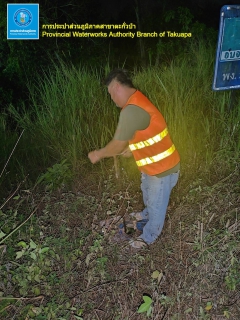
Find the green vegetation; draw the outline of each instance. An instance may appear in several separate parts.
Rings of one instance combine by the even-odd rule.
[[[112,138],[117,122],[119,111],[110,100],[101,81],[108,69],[94,70],[67,65],[61,62],[29,85],[29,97],[32,108],[28,111],[23,103],[20,109],[11,104],[0,117],[1,149],[3,153],[1,167],[7,164],[0,177],[3,199],[0,211],[0,318],[7,319],[67,320],[80,319],[145,319],[146,315],[153,319],[213,319],[221,316],[225,319],[238,319],[240,314],[237,303],[240,287],[239,252],[239,205],[240,111],[239,104],[229,111],[230,92],[212,92],[211,87],[215,52],[210,44],[198,41],[185,48],[185,52],[170,62],[133,72],[135,84],[156,104],[166,118],[173,140],[181,155],[181,175],[179,183],[173,193],[164,230],[159,240],[148,249],[134,253],[129,252],[125,244],[110,244],[113,228],[104,233],[99,226],[100,220],[107,219],[108,215],[121,216],[133,209],[141,209],[138,172],[132,159],[121,159],[121,179],[115,180],[112,158],[93,166],[88,162],[87,153],[91,150],[102,147]],[[18,126],[13,134],[7,127],[6,118],[9,113]],[[22,184],[13,191],[17,181]],[[18,137],[22,131],[22,136],[17,144]]]
[[[240,110],[238,106],[229,112],[230,92],[213,92],[211,88],[214,52],[211,46],[200,41],[191,45],[184,54],[173,60],[170,64],[159,67],[150,67],[134,73],[134,82],[155,104],[164,115],[175,143],[180,152],[182,160],[182,173],[188,181],[193,174],[201,178],[207,178],[209,182],[215,177],[223,177],[231,169],[231,165],[239,159],[240,144],[239,139],[239,126]],[[70,163],[74,172],[88,163],[87,154],[90,150],[104,146],[111,138],[115,130],[119,112],[107,96],[106,90],[100,83],[105,74],[94,69],[90,72],[82,67],[78,68],[60,63],[30,86],[30,96],[32,108],[29,112],[24,107],[19,111],[11,105],[8,111],[17,122],[19,130],[26,129],[18,146],[19,154],[11,160],[20,172],[29,173],[29,167],[36,173],[36,168],[40,168],[41,172],[49,165],[59,162],[65,159]],[[4,131],[2,140],[7,144],[6,131]],[[27,164],[28,169],[24,168],[23,161]],[[6,151],[11,151],[6,146]],[[10,140],[9,145],[13,146]]]
[[[143,297],[144,303],[142,303],[138,310],[138,313],[142,313],[146,312],[146,315],[149,316],[150,316],[152,309],[152,305],[151,307],[152,301],[151,297],[149,297],[145,295],[143,295]]]

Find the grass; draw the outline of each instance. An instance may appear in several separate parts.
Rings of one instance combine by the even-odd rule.
[[[19,110],[12,105],[8,108],[8,112],[16,121],[18,128],[24,128],[25,132],[19,145],[17,159],[22,162],[19,167],[15,160],[15,171],[23,169],[25,173],[32,167],[31,174],[38,174],[42,171],[49,165],[62,159],[67,159],[71,164],[73,171],[77,171],[81,167],[88,161],[87,156],[88,151],[103,146],[106,141],[113,135],[115,127],[117,123],[117,110],[111,105],[104,88],[100,85],[101,79],[99,74],[93,70],[90,72],[81,67],[76,69],[74,66],[67,67],[62,62],[52,70],[37,79],[36,83],[31,85],[29,89],[30,103],[31,107],[28,111],[23,104]],[[6,136],[6,131],[2,131],[3,136]],[[24,161],[28,168],[25,171]]]
[[[180,153],[182,161],[182,174],[188,180],[194,174],[209,181],[215,177],[224,176],[231,166],[239,157],[240,144],[239,140],[240,128],[239,122],[240,114],[238,104],[229,112],[228,108],[230,104],[230,91],[213,92],[211,88],[215,54],[212,46],[200,41],[190,45],[182,55],[177,57],[169,63],[156,68],[150,67],[134,73],[134,83],[147,95],[163,114],[167,122],[172,138]],[[18,170],[27,174],[31,167],[34,178],[48,166],[66,159],[71,165],[73,172],[77,172],[88,165],[87,153],[91,150],[102,147],[112,138],[117,122],[119,111],[110,100],[106,90],[101,84],[105,70],[88,70],[83,67],[68,66],[60,61],[58,65],[54,65],[52,69],[37,78],[36,82],[29,86],[29,97],[31,107],[28,111],[23,104],[20,111],[15,107],[11,105],[8,111],[17,123],[19,130],[26,129],[16,152],[18,153],[11,161]],[[7,132],[2,122],[2,131],[3,139],[8,143]],[[10,148],[5,146],[5,162]],[[10,137],[8,146],[13,146]],[[14,170],[10,165],[10,172]]]
[[[121,179],[115,180],[113,163],[110,159],[93,166],[88,161],[87,154],[90,150],[104,146],[112,137],[117,123],[119,111],[112,103],[101,83],[105,71],[87,70],[83,67],[68,66],[60,62],[29,87],[30,110],[23,105],[20,110],[13,106],[6,110],[18,124],[15,134],[8,129],[4,114],[0,119],[1,144],[4,154],[1,161],[5,164],[23,128],[23,134],[0,181],[2,187],[12,172],[11,182],[21,181],[28,173],[34,185],[39,174],[47,189],[41,190],[25,182],[0,205],[0,280],[0,317],[7,319],[68,320],[83,319],[130,319],[137,320],[146,319],[146,314],[137,312],[146,296],[151,297],[151,306],[148,310],[151,319],[197,319],[239,319],[240,313],[238,301],[240,289],[239,250],[239,152],[240,148],[239,135],[239,105],[229,112],[230,92],[212,92],[211,87],[213,70],[214,52],[210,45],[199,42],[187,47],[183,55],[159,67],[151,67],[134,72],[134,82],[156,105],[166,118],[171,135],[181,155],[181,178],[173,192],[164,229],[159,239],[147,251],[129,252],[123,244],[109,244],[109,239],[115,226],[107,233],[103,234],[98,222],[112,214],[121,216],[132,210],[140,210],[142,203],[137,170],[132,159],[121,159]],[[71,189],[66,186],[72,175],[76,177]]]
[[[27,129],[29,134],[34,137],[41,137],[47,146],[46,150],[51,154],[62,158],[66,158],[70,160],[75,169],[80,158],[86,156],[86,151],[99,145],[104,143],[106,136],[113,132],[113,125],[107,126],[101,126],[107,123],[110,116],[114,116],[111,110],[106,113],[103,105],[106,109],[106,96],[99,84],[100,82],[99,76],[95,71],[89,72],[83,68],[67,67],[61,62],[59,66],[45,74],[42,79],[39,78],[35,85],[30,87],[31,107],[30,112],[18,113],[13,106],[10,110],[20,125]],[[116,117],[112,122],[113,124]]]

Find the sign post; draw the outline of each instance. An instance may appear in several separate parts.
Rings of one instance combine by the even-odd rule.
[[[216,91],[220,90],[235,89],[240,89],[240,5],[226,5],[221,8],[220,15],[220,23],[219,30],[218,43],[216,57],[215,69],[212,89]]]

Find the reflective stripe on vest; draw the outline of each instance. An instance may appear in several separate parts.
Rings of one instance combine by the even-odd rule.
[[[169,149],[161,153],[151,157],[149,157],[136,161],[137,166],[142,166],[156,162],[157,162],[169,156],[175,151],[175,148],[174,143]]]
[[[154,144],[162,140],[168,133],[168,129],[166,127],[163,131],[155,136],[144,141],[141,141],[137,143],[129,145],[130,150],[133,151],[138,149],[142,149],[143,148]]]

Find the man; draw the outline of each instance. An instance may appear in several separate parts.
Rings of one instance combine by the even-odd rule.
[[[119,122],[114,137],[104,148],[90,152],[88,156],[91,162],[95,163],[106,157],[111,157],[119,154],[126,155],[130,149],[135,159],[137,165],[142,174],[141,181],[141,186],[145,208],[142,212],[132,214],[137,220],[148,219],[148,221],[144,227],[141,235],[136,241],[130,241],[130,245],[135,248],[141,248],[155,241],[162,231],[170,195],[172,189],[176,184],[178,179],[180,166],[180,157],[170,137],[164,118],[157,108],[139,91],[135,87],[125,71],[120,69],[116,69],[109,74],[105,81],[112,100],[122,109],[120,115]]]

